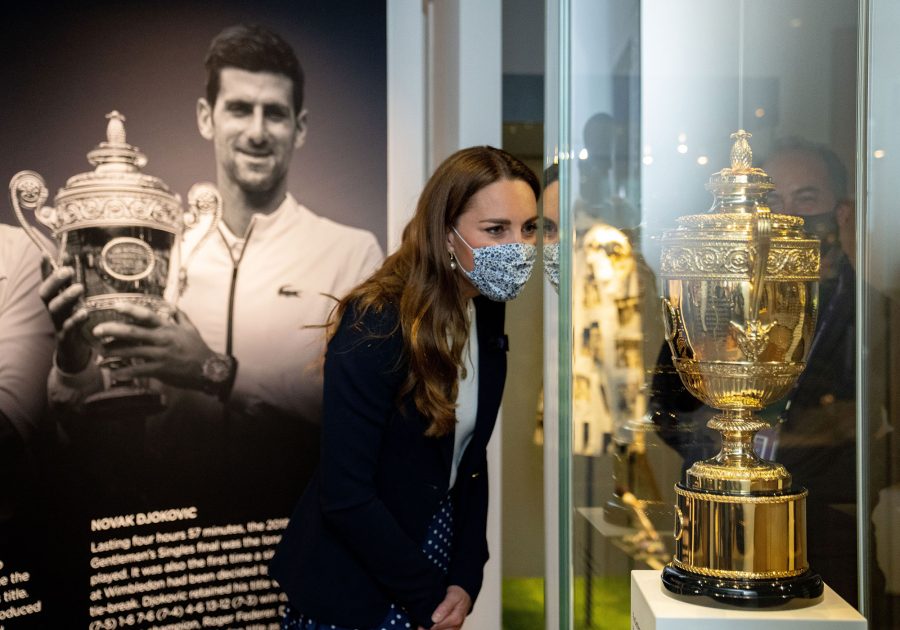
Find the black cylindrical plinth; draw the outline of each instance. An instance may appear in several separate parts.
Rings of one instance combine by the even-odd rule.
[[[667,590],[678,595],[687,596],[707,596],[718,602],[746,608],[768,608],[788,603],[791,599],[804,599],[815,600],[822,596],[824,584],[820,576],[811,570],[792,578],[757,580],[739,580],[704,576],[686,571],[668,564],[663,571],[662,581]]]

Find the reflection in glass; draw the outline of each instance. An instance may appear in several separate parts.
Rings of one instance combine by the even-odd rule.
[[[871,627],[886,628],[897,625],[897,525],[895,490],[898,484],[896,409],[900,409],[900,388],[892,387],[900,353],[891,325],[898,317],[897,191],[896,42],[897,7],[885,0],[762,0],[682,1],[549,0],[547,14],[558,16],[546,41],[564,41],[551,55],[547,84],[563,87],[546,95],[551,144],[546,148],[545,165],[557,154],[563,161],[561,222],[573,232],[562,236],[561,267],[571,264],[572,303],[561,305],[558,339],[572,348],[572,360],[558,366],[572,387],[560,386],[560,410],[571,414],[571,530],[559,534],[565,550],[571,537],[572,589],[560,592],[560,601],[575,601],[571,616],[575,628],[628,628],[628,571],[651,566],[628,546],[608,504],[622,498],[616,430],[608,417],[600,438],[578,426],[578,415],[597,415],[596,405],[578,403],[578,397],[600,397],[597,384],[613,382],[620,366],[633,366],[634,346],[621,342],[596,376],[589,372],[616,330],[578,317],[579,300],[602,293],[590,283],[583,239],[594,226],[612,227],[626,236],[640,271],[641,355],[648,383],[643,393],[658,445],[647,448],[649,466],[665,504],[674,482],[694,463],[719,451],[719,436],[704,426],[714,412],[685,391],[663,346],[658,306],[645,296],[655,296],[662,234],[680,216],[709,204],[704,187],[711,165],[728,164],[728,148],[720,140],[739,126],[753,133],[756,166],[767,170],[776,188],[769,200],[774,213],[803,218],[808,233],[820,239],[819,320],[809,342],[808,367],[785,397],[759,414],[771,427],[758,432],[754,445],[761,456],[787,466],[796,484],[808,487],[808,562],[842,598],[865,611]],[[858,51],[871,51],[877,81],[858,73]],[[864,192],[851,176],[864,156],[871,173]],[[723,296],[715,312],[724,317],[746,296]],[[876,119],[857,129],[856,114],[870,115],[868,105],[857,96],[870,94]],[[629,322],[628,295],[614,309],[619,327]],[[665,546],[672,543],[670,524],[656,529]],[[872,23],[859,25],[860,8],[868,5]],[[743,25],[743,53],[739,60],[739,25]],[[874,40],[862,41],[861,36],[870,25]]]

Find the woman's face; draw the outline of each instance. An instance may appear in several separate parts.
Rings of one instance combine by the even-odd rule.
[[[537,203],[533,192],[528,184],[520,180],[499,180],[478,191],[470,200],[465,210],[458,217],[454,226],[465,241],[465,244],[452,229],[447,232],[447,249],[454,254],[459,264],[470,273],[474,267],[473,254],[469,247],[474,249],[487,246],[519,242],[532,244],[536,243],[538,228]],[[473,286],[474,296],[479,292]]]

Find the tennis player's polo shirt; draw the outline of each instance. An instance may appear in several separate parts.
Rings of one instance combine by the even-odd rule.
[[[253,416],[255,407],[266,405],[318,422],[321,411],[322,368],[326,334],[325,325],[336,302],[375,271],[384,257],[373,234],[318,216],[288,195],[276,211],[268,215],[255,214],[242,239],[232,233],[222,221],[215,233],[202,240],[207,227],[203,224],[187,233],[182,258],[187,264],[187,286],[177,303],[198,329],[205,342],[216,352],[229,353],[238,359],[239,367],[229,404]]]

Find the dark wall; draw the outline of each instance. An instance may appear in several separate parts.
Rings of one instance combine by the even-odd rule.
[[[184,197],[192,183],[216,178],[212,146],[197,134],[194,103],[204,92],[203,58],[210,39],[225,26],[246,20],[270,26],[290,41],[304,66],[309,127],[306,145],[295,155],[289,182],[290,192],[317,213],[373,231],[384,246],[386,238],[386,13],[384,2],[275,1],[229,2],[170,1],[122,2],[46,3],[12,9],[0,27],[3,55],[0,65],[0,181],[7,182],[16,171],[29,168],[43,174],[51,191],[51,201],[67,177],[90,169],[84,155],[105,137],[105,114],[116,108],[126,116],[127,141],[138,146],[150,159],[145,171],[160,177]],[[0,222],[16,223],[6,192],[0,200]]]

